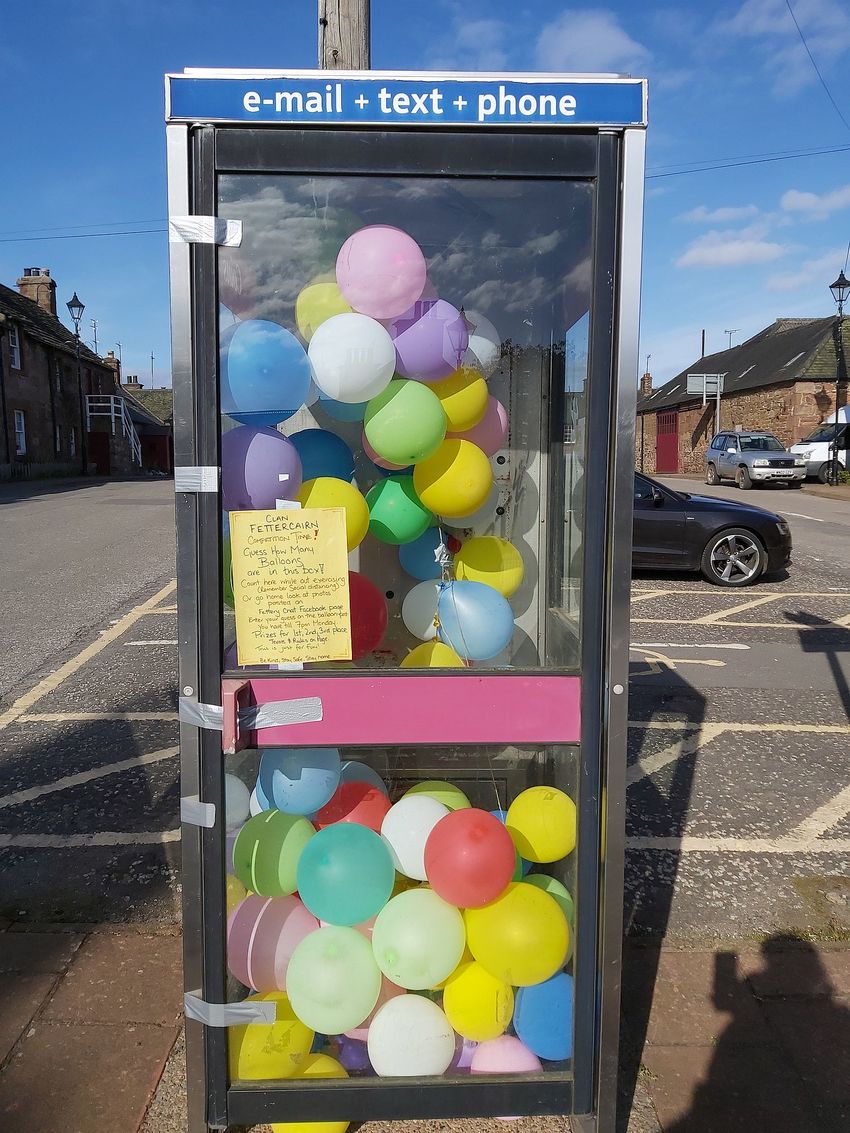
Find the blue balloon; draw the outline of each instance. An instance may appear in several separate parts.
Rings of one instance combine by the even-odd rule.
[[[380,775],[368,765],[357,761],[347,760],[341,763],[340,783],[356,781],[369,783],[374,786],[385,795],[389,795],[387,787]]]
[[[413,577],[422,581],[440,578],[442,573],[440,564],[436,560],[435,553],[441,542],[440,532],[438,528],[431,527],[416,539],[399,547],[399,562],[405,572]]]
[[[507,600],[492,587],[475,581],[461,580],[448,583],[440,591],[437,610],[440,624],[437,637],[462,657],[469,660],[485,660],[495,657],[508,646],[514,631],[513,613]]]
[[[262,811],[273,809],[273,803],[268,799],[263,790],[258,776],[258,778],[254,788],[257,801]]]
[[[318,831],[305,846],[298,861],[296,877],[299,896],[309,911],[320,920],[333,925],[352,926],[376,916],[390,898],[395,880],[395,870],[389,850],[379,835],[367,827],[354,822],[337,822]]]
[[[320,390],[317,404],[330,416],[338,421],[349,422],[360,421],[364,419],[368,402],[360,403],[344,403],[325,397]]]
[[[294,432],[288,438],[300,456],[304,481],[318,477],[331,477],[350,482],[354,475],[354,457],[352,451],[342,438],[327,430],[315,428]]]
[[[235,314],[225,305],[220,303],[219,306],[219,329],[220,335],[237,324],[239,320]]]
[[[263,750],[260,760],[257,785],[267,800],[280,810],[290,814],[307,815],[316,812],[330,800],[338,787],[340,774],[340,759],[338,750],[333,748],[278,749],[271,748]]]
[[[513,1026],[519,1039],[540,1058],[553,1061],[559,1061],[572,1058],[573,1048],[574,983],[571,975],[561,972],[542,983],[517,989],[513,1020]]]
[[[240,422],[257,426],[274,425],[294,415],[304,404],[308,395],[311,378],[311,370],[306,351],[294,335],[277,323],[252,319],[238,323],[221,333],[220,361],[221,375],[221,412]]]

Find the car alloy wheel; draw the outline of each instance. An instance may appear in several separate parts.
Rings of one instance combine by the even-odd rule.
[[[763,546],[756,536],[742,529],[733,529],[721,533],[710,540],[703,554],[702,563],[703,573],[707,580],[717,585],[736,586],[744,586],[754,582],[763,571],[766,564],[766,556]]]
[[[738,488],[742,490],[747,490],[752,488],[752,481],[748,469],[742,466],[738,470],[736,474],[736,483]]]
[[[717,470],[714,464],[709,464],[707,468],[706,477],[706,483],[711,486],[717,486],[720,482],[720,478],[718,475]]]

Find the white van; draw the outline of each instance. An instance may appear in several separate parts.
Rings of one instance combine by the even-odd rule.
[[[850,406],[842,406],[836,413],[831,414],[807,437],[792,446],[790,451],[796,455],[803,456],[807,462],[807,476],[818,478],[823,483],[828,483],[830,479],[834,448],[837,439],[839,470],[847,469],[850,462]]]

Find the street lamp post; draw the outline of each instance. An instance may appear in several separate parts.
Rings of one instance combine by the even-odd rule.
[[[830,285],[830,290],[838,308],[838,320],[836,340],[836,376],[833,451],[831,481],[834,486],[838,484],[838,446],[839,428],[838,417],[840,384],[842,377],[843,340],[842,332],[843,307],[850,291],[850,283],[842,270],[835,282]]]
[[[87,474],[87,467],[86,418],[82,385],[80,355],[81,346],[80,333],[80,324],[85,306],[74,291],[72,299],[67,302],[67,307],[75,327],[75,345],[81,432],[81,461],[83,474]]]

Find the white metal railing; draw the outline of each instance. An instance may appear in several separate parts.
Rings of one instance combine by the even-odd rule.
[[[133,462],[138,465],[142,465],[141,443],[125,399],[118,395],[89,395],[86,398],[87,430],[91,429],[92,417],[110,417],[112,434],[115,435],[117,426],[128,440]]]

